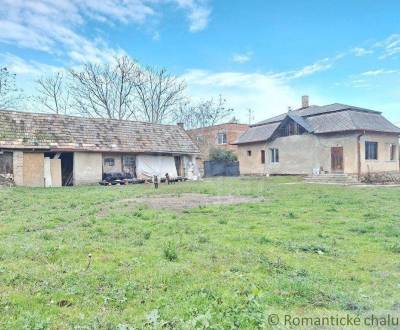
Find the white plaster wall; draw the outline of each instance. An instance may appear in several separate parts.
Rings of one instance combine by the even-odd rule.
[[[103,158],[101,153],[78,152],[74,152],[74,185],[94,184],[99,182],[102,178],[102,164]]]
[[[310,134],[296,135],[278,138],[267,144],[267,171],[271,174],[292,174],[307,175],[312,174],[313,169],[318,169],[322,167],[325,171],[331,172],[331,147],[343,147],[344,169],[345,173],[357,173],[357,141],[355,133],[347,134],[343,134],[323,135],[316,135]],[[279,163],[271,163],[271,155],[270,148],[275,148],[279,149]]]
[[[374,172],[399,171],[399,140],[397,135],[389,134],[367,133],[360,138],[361,160],[361,173]],[[367,141],[374,142],[378,142],[378,160],[365,160],[365,142]],[[390,144],[396,145],[396,151],[395,160],[391,161],[390,158]]]
[[[238,151],[237,151],[240,169],[240,174],[246,175],[265,174],[267,170],[267,166],[266,165],[268,161],[266,153],[266,163],[264,164],[261,163],[261,150],[265,150],[266,146],[264,142],[248,144],[238,145]],[[248,151],[251,151],[251,156],[248,155]]]
[[[120,154],[103,154],[103,171],[104,173],[117,172],[122,172],[122,155]],[[107,159],[105,158],[110,158],[114,159],[114,166],[109,166],[104,163],[104,159]]]
[[[240,170],[241,174],[290,174],[305,175],[312,174],[314,168],[322,168],[330,173],[331,169],[331,147],[343,147],[344,167],[344,172],[349,173],[357,173],[357,133],[341,134],[324,135],[304,134],[278,138],[267,144],[263,143],[259,143],[239,145],[238,152],[240,164]],[[279,149],[279,163],[271,163],[271,148],[275,148]],[[266,156],[266,164],[261,164],[261,150],[265,150]],[[252,151],[251,156],[247,154],[248,149]]]

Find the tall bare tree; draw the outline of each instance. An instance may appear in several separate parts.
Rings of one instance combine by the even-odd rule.
[[[71,94],[74,100],[77,112],[85,116],[119,119],[137,119],[135,103],[135,91],[138,83],[141,83],[141,78],[142,74],[138,64],[126,56],[115,58],[115,62],[111,64],[105,64],[99,65],[90,63],[85,65],[82,70],[70,70],[71,78],[72,82],[71,87]]]
[[[174,115],[174,121],[184,123],[186,128],[196,128],[203,127],[212,126],[227,118],[229,116],[233,114],[233,109],[226,107],[226,100],[220,94],[217,99],[212,98],[208,100],[202,101],[196,104],[193,104],[189,102],[181,103],[181,105]]]
[[[140,72],[142,73],[138,76],[139,80],[136,86],[137,104],[138,110],[143,120],[154,123],[161,123],[166,121],[179,107],[183,99],[183,93],[186,87],[184,81],[175,76],[168,73],[166,69],[157,69],[148,67]]]
[[[10,72],[7,68],[8,67],[0,68],[0,109],[11,109],[17,107],[24,98],[22,91],[16,87],[16,75]]]
[[[49,76],[39,78],[36,82],[38,94],[37,99],[43,106],[51,112],[58,114],[68,114],[71,108],[70,99],[70,93],[69,89],[66,85],[64,74],[60,72]]]

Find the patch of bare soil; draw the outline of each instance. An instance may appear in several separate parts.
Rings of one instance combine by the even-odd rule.
[[[136,199],[122,200],[121,203],[144,204],[151,208],[158,209],[169,209],[177,211],[203,206],[214,205],[227,205],[247,203],[253,203],[262,201],[264,199],[242,196],[214,196],[202,194],[186,193],[187,194],[175,195],[159,195],[135,198]]]

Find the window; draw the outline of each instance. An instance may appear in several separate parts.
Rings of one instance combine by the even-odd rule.
[[[249,157],[252,155],[252,151],[250,150],[249,151],[248,149],[247,154]]]
[[[204,136],[196,136],[196,141],[200,143],[203,143],[204,141]]]
[[[261,150],[261,163],[264,164],[265,164],[265,150]]]
[[[279,163],[279,149],[273,148],[271,150],[270,148],[271,158],[271,163]]]
[[[217,143],[220,144],[227,144],[227,137],[225,132],[221,132],[223,133],[218,133],[217,136]]]
[[[104,165],[106,166],[110,166],[110,167],[115,165],[115,159],[113,158],[105,158],[104,161]]]
[[[279,128],[278,134],[282,137],[294,135],[300,135],[305,133],[306,131],[304,128],[295,122],[293,121],[288,121],[286,124]]]
[[[390,159],[391,161],[395,161],[396,159],[396,145],[394,144],[390,144]]]
[[[132,155],[124,155],[123,158],[123,165],[127,167],[134,167],[136,164],[136,157]]]
[[[370,142],[366,141],[365,144],[365,159],[368,160],[377,160],[378,158],[378,143],[376,142]]]

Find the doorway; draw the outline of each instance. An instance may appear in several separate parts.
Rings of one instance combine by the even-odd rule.
[[[61,166],[62,182],[62,186],[73,186],[73,154],[72,152],[70,153],[61,153],[59,158],[61,159]]]
[[[178,176],[182,176],[182,160],[180,156],[175,156],[174,158],[176,170],[177,170],[177,174]]]
[[[344,168],[343,163],[343,147],[332,147],[331,150],[331,168],[332,172],[343,172]]]

